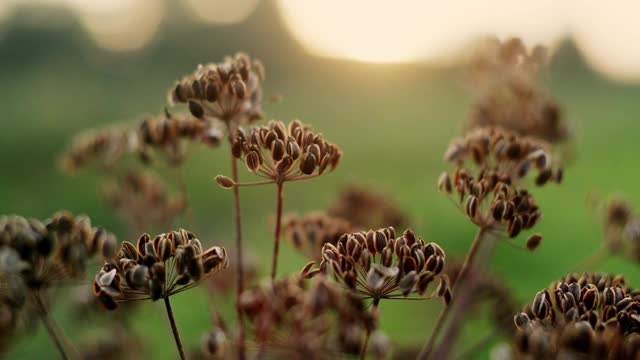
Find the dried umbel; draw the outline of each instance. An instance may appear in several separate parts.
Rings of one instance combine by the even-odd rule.
[[[102,194],[106,201],[132,229],[138,230],[150,226],[160,226],[169,224],[185,209],[186,201],[182,195],[171,195],[158,177],[146,172],[130,172],[123,178],[104,187]]]
[[[640,214],[637,214],[629,203],[619,198],[613,198],[606,203],[604,211],[604,244],[611,253],[628,258],[636,262],[640,261]]]
[[[472,58],[470,66],[470,83],[476,93],[476,98],[469,124],[470,128],[493,126],[499,126],[516,132],[521,135],[526,135],[544,139],[551,142],[563,142],[570,136],[570,131],[559,106],[553,97],[546,92],[541,83],[540,74],[548,60],[547,49],[541,46],[537,46],[528,51],[520,39],[512,38],[503,42],[493,39],[485,41]]]
[[[335,145],[325,140],[322,135],[314,133],[309,126],[304,124],[298,120],[294,120],[286,127],[284,123],[279,121],[270,121],[268,125],[259,127],[252,127],[246,134],[242,129],[238,129],[233,138],[232,152],[235,157],[243,159],[249,171],[261,177],[269,179],[274,183],[281,184],[287,181],[301,180],[315,177],[334,170],[338,164],[342,154],[341,150]],[[216,180],[220,185],[227,188],[236,185],[230,178],[219,176]]]
[[[95,277],[94,284],[94,293],[108,309],[115,309],[118,302],[149,299],[156,300],[168,297],[191,288],[228,265],[228,261],[225,248],[213,246],[205,250],[194,234],[183,229],[165,234],[161,234],[153,238],[146,234],[141,235],[136,245],[126,241],[122,245],[121,249],[113,261],[106,262],[102,268]]]
[[[122,126],[89,131],[81,133],[74,138],[71,145],[62,156],[62,165],[66,171],[72,172],[92,164],[101,169],[105,170],[109,170],[119,161],[127,155],[138,153],[140,145],[137,132],[126,127]]]
[[[20,265],[26,267],[20,271],[25,283],[31,290],[36,290],[54,287],[72,279],[76,279],[83,275],[86,263],[91,255],[98,254],[104,259],[110,259],[114,257],[117,251],[118,243],[114,235],[100,228],[93,227],[89,218],[84,216],[73,217],[69,212],[59,212],[43,223],[35,219],[28,219],[16,215],[0,217],[0,247],[6,246],[14,250],[20,256]]]
[[[302,278],[308,275],[303,273],[302,276],[295,276],[274,282],[264,286],[245,291],[241,296],[240,305],[253,330],[261,353],[279,358],[308,359],[332,359],[338,357],[340,353],[359,354],[365,334],[375,329],[376,322],[371,312],[367,311],[363,302],[321,276],[314,279],[307,285]]]
[[[328,211],[329,215],[347,220],[355,227],[362,229],[377,228],[383,226],[400,226],[407,223],[408,216],[397,206],[394,203],[390,197],[382,193],[377,192],[362,185],[355,184],[351,184],[340,192]]]
[[[296,214],[290,214],[285,216],[283,220],[283,228],[286,237],[296,249],[306,256],[312,259],[320,259],[321,250],[325,243],[337,244],[342,235],[351,232],[351,225],[345,220],[338,217],[332,217],[322,212],[310,212],[301,217]]]
[[[145,154],[150,155],[149,150],[153,150],[165,157],[169,164],[176,166],[181,164],[184,160],[186,156],[186,141],[202,143],[212,147],[218,146],[224,137],[223,129],[224,125],[219,121],[215,119],[199,119],[194,117],[189,114],[175,113],[171,113],[166,109],[161,115],[146,117],[142,122],[139,129],[139,135]]]
[[[508,236],[515,239],[521,231],[531,229],[540,219],[542,215],[533,195],[527,190],[517,185],[531,169],[537,169],[536,184],[543,185],[552,180],[560,183],[563,171],[552,169],[549,155],[542,144],[530,138],[522,138],[500,129],[478,129],[467,135],[464,140],[452,144],[447,152],[446,158],[460,165],[451,178],[445,171],[438,180],[438,188],[449,196],[455,191],[457,195],[457,201],[467,217],[482,229],[487,229],[497,232],[505,229]],[[533,251],[540,245],[542,238],[539,234],[534,234],[527,242],[527,248]],[[480,169],[475,177],[469,169],[461,166],[467,159],[473,159]]]
[[[431,295],[442,298],[445,303],[449,303],[451,299],[448,277],[442,273],[445,262],[445,253],[437,243],[426,243],[422,238],[416,237],[412,230],[407,230],[400,236],[396,238],[394,228],[389,228],[346,234],[338,241],[337,246],[329,243],[325,244],[322,250],[322,260],[320,264],[320,271],[325,274],[331,272],[337,281],[349,289],[359,298],[370,299],[377,303],[382,299],[405,299],[411,295],[419,294],[421,296],[426,293],[430,284],[437,280],[438,285]]]
[[[580,276],[573,274],[567,275],[559,281],[551,284],[550,288],[538,292],[530,306],[523,312],[515,315],[514,321],[519,329],[514,345],[514,351],[517,356],[523,358],[574,358],[578,357],[588,359],[627,359],[640,357],[640,295],[640,290],[629,288],[622,276],[607,275],[598,273],[585,273]]]
[[[186,103],[192,115],[197,118],[206,120],[215,119],[224,122],[230,130],[239,126],[262,118],[261,104],[262,100],[261,82],[264,81],[264,67],[259,61],[250,59],[248,55],[239,53],[232,57],[228,57],[220,64],[211,63],[204,65],[199,65],[193,73],[182,78],[169,93],[168,97],[170,103]]]

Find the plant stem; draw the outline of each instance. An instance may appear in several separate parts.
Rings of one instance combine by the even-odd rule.
[[[360,355],[360,360],[364,360],[366,357],[370,336],[371,334],[369,329],[367,329],[366,332],[365,338],[362,349]],[[372,305],[372,313],[376,313],[378,309],[379,301],[381,299],[375,298],[374,299]]]
[[[238,337],[238,358],[241,360],[246,360],[245,345],[245,328],[242,311],[240,304],[240,297],[244,289],[244,267],[243,256],[242,237],[241,216],[239,187],[233,186],[234,206],[235,243],[236,247],[236,309],[239,332]],[[232,175],[234,182],[238,183],[238,171],[237,158],[231,154],[232,171]]]
[[[271,278],[272,282],[275,281],[277,270],[277,266],[279,251],[279,242],[281,227],[281,222],[283,202],[283,183],[280,181],[278,181],[277,186],[277,199],[276,220],[274,236],[274,246],[272,264]]]
[[[474,261],[481,243],[485,230],[484,228],[480,227],[477,232],[460,271],[455,282],[453,283],[451,291],[452,299],[452,304],[449,305],[442,308],[431,334],[427,342],[419,354],[418,359],[423,360],[428,359],[434,345],[435,341],[445,322],[452,306],[456,301],[455,291],[458,287],[458,285],[464,281],[466,276]]]
[[[191,230],[197,233],[197,229],[196,229],[194,220],[193,213],[190,203],[186,186],[182,172],[182,168],[179,166],[175,167],[176,179],[177,184],[180,192],[183,199],[185,208],[184,209],[186,220]]]
[[[183,347],[178,329],[175,320],[168,296],[164,297],[164,301],[169,320],[172,330],[178,351],[182,360],[186,359]]]
[[[497,331],[491,331],[484,335],[481,339],[464,350],[454,358],[458,360],[462,360],[472,358],[478,354],[475,354],[483,348],[498,336]]]
[[[34,297],[36,301],[36,304],[39,309],[40,315],[43,322],[50,338],[51,338],[60,354],[63,359],[67,360],[71,358],[67,352],[65,348],[65,343],[70,346],[69,342],[64,335],[55,321],[51,316],[41,297],[39,293],[35,293]]]
[[[575,268],[573,272],[589,271],[593,270],[594,267],[598,265],[606,258],[609,253],[606,249],[601,248],[592,254],[581,260]]]

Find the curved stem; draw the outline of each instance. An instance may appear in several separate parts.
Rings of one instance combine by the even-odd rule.
[[[477,255],[485,230],[484,228],[480,227],[477,232],[475,237],[468,252],[464,262],[455,282],[453,283],[451,291],[452,299],[452,304],[449,305],[442,308],[430,336],[417,358],[422,360],[428,359],[433,348],[434,343],[446,320],[452,306],[456,301],[455,292],[458,287],[458,284],[464,282],[466,276]]]
[[[169,297],[164,297],[164,301],[169,320],[172,330],[178,351],[182,360],[186,359],[183,346],[181,341],[180,336],[175,320],[172,309],[170,304]]]
[[[34,296],[41,318],[50,338],[51,338],[60,354],[61,357],[66,360],[72,358],[65,348],[65,344],[71,346],[69,341],[66,338],[55,321],[51,316],[41,297],[39,293],[34,293]]]
[[[360,356],[360,360],[365,360],[368,349],[368,347],[370,336],[371,334],[369,329],[367,329],[366,332],[365,338],[362,349],[361,350]],[[381,299],[375,298],[374,299],[372,305],[372,313],[376,313],[378,309],[379,301]]]
[[[274,236],[274,246],[272,264],[271,278],[272,282],[275,281],[277,270],[277,266],[279,251],[279,242],[281,227],[281,222],[283,202],[283,183],[278,181],[277,186],[277,199],[276,220]]]
[[[242,236],[241,215],[239,189],[237,186],[233,186],[234,204],[234,218],[235,232],[236,258],[236,310],[239,330],[238,339],[238,359],[243,360],[246,358],[245,347],[245,328],[240,301],[240,297],[244,289],[244,266],[243,257]],[[233,181],[237,183],[239,181],[238,172],[237,158],[231,154],[232,172]]]

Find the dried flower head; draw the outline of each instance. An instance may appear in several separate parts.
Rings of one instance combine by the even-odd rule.
[[[239,126],[262,118],[261,104],[262,100],[261,82],[264,81],[264,67],[260,61],[251,59],[247,54],[239,53],[232,57],[228,57],[220,64],[211,63],[204,65],[199,65],[194,72],[182,78],[168,94],[169,103],[186,103],[192,115],[201,119],[216,119],[225,123],[229,129],[234,129]]]
[[[240,298],[240,305],[254,332],[256,340],[265,353],[279,358],[290,357],[297,359],[334,359],[341,353],[358,354],[361,348],[365,332],[375,330],[376,322],[371,312],[367,311],[363,302],[324,278],[320,277],[313,279],[308,287],[303,279],[306,275],[295,276],[245,291]]]
[[[408,216],[393,201],[390,197],[385,194],[375,191],[362,185],[354,184],[350,184],[340,192],[328,211],[329,215],[347,220],[355,227],[359,229],[377,228],[384,226],[398,226],[405,225],[408,221]]]
[[[313,133],[310,126],[304,124],[298,120],[294,120],[286,128],[283,122],[277,121],[270,121],[268,125],[250,128],[247,134],[239,128],[232,140],[232,152],[235,157],[243,159],[249,171],[259,176],[266,178],[275,183],[281,184],[287,181],[303,180],[321,175],[326,171],[333,171],[338,164],[342,154],[341,150],[335,145],[325,140],[322,135]],[[215,179],[221,186],[226,188],[242,184],[236,184],[228,177],[219,177]]]
[[[43,223],[35,219],[28,219],[16,215],[0,217],[0,246],[7,246],[13,249],[20,257],[20,263],[26,266],[21,272],[25,284],[31,289],[37,290],[56,286],[66,281],[79,278],[84,272],[86,262],[90,256],[97,253],[105,260],[113,258],[117,250],[118,243],[114,235],[100,228],[92,227],[90,219],[84,215],[73,217],[69,212],[59,212]]]
[[[573,274],[568,274],[558,282],[554,282],[549,288],[538,292],[530,306],[523,312],[515,315],[514,321],[520,330],[515,338],[514,351],[519,358],[579,358],[596,359],[602,358],[617,359],[637,358],[640,354],[639,338],[640,328],[640,290],[629,288],[623,276],[594,273],[585,273],[580,276]]]
[[[216,246],[203,250],[201,243],[193,233],[182,229],[166,234],[161,234],[152,239],[148,234],[141,235],[136,245],[126,241],[122,245],[121,249],[113,261],[106,262],[102,268],[95,277],[94,284],[94,293],[108,309],[115,309],[118,302],[149,299],[156,300],[167,297],[192,288],[220,269],[228,266],[228,259],[224,248]]]
[[[459,166],[451,178],[448,173],[443,173],[438,180],[439,190],[451,195],[455,190],[460,208],[471,221],[482,228],[498,232],[505,228],[508,237],[515,238],[524,230],[532,228],[541,218],[541,212],[533,196],[528,190],[518,187],[518,183],[532,168],[537,170],[536,185],[543,185],[552,180],[560,183],[562,176],[562,170],[552,170],[550,156],[546,151],[544,144],[530,138],[522,137],[500,129],[477,129],[470,133],[462,140],[452,143],[445,157],[450,161],[458,162]],[[467,159],[473,159],[479,168],[478,174],[473,176],[472,171],[462,166]],[[530,250],[535,250],[542,240],[541,235],[535,235],[527,244]]]
[[[186,147],[185,140],[202,143],[212,147],[218,146],[224,137],[223,128],[224,125],[219,121],[215,119],[198,119],[188,114],[176,113],[171,113],[166,109],[161,115],[146,117],[142,122],[139,129],[139,135],[146,155],[150,157],[150,150],[152,149],[164,156],[170,165],[179,166],[184,160],[186,156]]]
[[[138,230],[150,226],[160,226],[169,224],[185,209],[186,201],[182,195],[171,195],[159,178],[150,173],[132,171],[118,181],[108,184],[103,188],[102,195],[111,208],[117,211],[122,219],[129,225],[130,229]]]
[[[202,339],[202,351],[204,358],[209,359],[221,359],[225,358],[227,348],[227,344],[228,340],[223,330],[216,327],[204,335]]]
[[[360,298],[366,299],[371,298],[375,302],[385,299],[404,299],[413,294],[424,295],[432,282],[438,279],[438,285],[431,295],[439,297],[447,304],[451,299],[448,277],[442,273],[445,262],[445,253],[437,243],[427,243],[408,229],[396,239],[393,227],[373,231],[344,234],[336,245],[326,243],[322,250],[322,260],[319,268],[322,273],[333,273],[335,279]]]
[[[139,140],[136,131],[123,126],[120,126],[83,132],[74,137],[70,146],[62,157],[62,165],[65,170],[71,173],[81,168],[88,166],[92,164],[103,170],[109,170],[119,161],[128,155],[137,153],[139,150]]]
[[[284,217],[283,222],[283,228],[286,237],[296,249],[309,258],[320,260],[321,250],[325,243],[329,243],[336,245],[341,236],[347,233],[351,232],[351,225],[345,220],[338,217],[332,217],[322,212],[312,212],[304,215],[302,218],[296,214],[289,214]]]
[[[516,132],[521,135],[526,135],[544,139],[551,142],[561,142],[566,140],[571,134],[560,108],[554,98],[545,91],[541,84],[540,73],[548,61],[547,49],[539,45],[529,51],[520,39],[512,38],[502,42],[494,38],[485,41],[472,58],[470,66],[470,82],[476,93],[476,99],[469,125],[470,128],[493,126],[499,126]]]
[[[606,203],[604,209],[604,245],[610,252],[630,259],[636,262],[640,260],[640,214],[637,214],[629,203],[620,198],[613,198]]]

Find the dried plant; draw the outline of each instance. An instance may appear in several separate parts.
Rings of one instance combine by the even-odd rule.
[[[637,313],[640,309],[640,290],[629,288],[623,276],[597,273],[585,273],[579,276],[575,274],[568,274],[559,281],[552,283],[550,287],[537,293],[532,303],[525,311],[515,315],[514,321],[520,330],[515,339],[513,349],[516,358],[541,358],[630,359],[640,357],[640,318]]]
[[[376,305],[383,299],[424,299],[420,297],[408,297],[415,294],[424,295],[432,282],[437,279],[439,283],[432,295],[442,297],[444,302],[450,301],[449,278],[441,273],[445,262],[445,252],[435,243],[427,243],[408,229],[397,239],[393,227],[383,229],[346,234],[341,237],[336,246],[326,242],[322,249],[322,260],[319,266],[320,273],[332,273],[336,280],[349,289],[358,297],[364,299],[372,299]]]
[[[168,163],[173,166],[179,166],[184,162],[186,155],[186,147],[185,140],[193,142],[203,143],[212,147],[217,147],[223,138],[223,124],[219,121],[215,119],[199,119],[194,117],[189,114],[175,113],[171,113],[166,109],[160,116],[151,116],[144,118],[138,131],[142,145],[142,149],[148,157],[152,153],[158,153],[165,158]]]
[[[320,260],[321,256],[321,251],[325,243],[336,245],[341,236],[347,233],[351,232],[351,226],[348,221],[338,217],[332,217],[322,212],[310,212],[301,217],[296,214],[289,214],[284,216],[283,221],[283,227],[285,236],[294,247],[298,251],[311,259]]]
[[[489,39],[482,43],[472,58],[469,67],[470,83],[477,94],[469,123],[470,128],[493,126],[503,127],[522,135],[531,136],[553,142],[561,142],[567,140],[571,132],[559,106],[554,98],[545,91],[541,84],[541,71],[548,63],[548,49],[538,45],[529,51],[519,38],[512,38],[502,42],[497,39]]]
[[[111,259],[115,254],[118,244],[114,236],[103,229],[92,227],[89,217],[83,216],[73,217],[69,212],[59,212],[44,222],[15,215],[0,217],[0,283],[1,287],[11,289],[11,296],[0,296],[7,319],[7,325],[3,332],[13,330],[21,317],[40,317],[63,358],[68,358],[73,350],[58,326],[50,315],[48,304],[51,300],[52,292],[59,287],[82,277],[89,257],[97,252],[104,259]]]
[[[611,253],[620,255],[628,258],[635,262],[640,261],[640,214],[637,214],[633,208],[625,201],[618,198],[613,198],[607,203],[605,208],[604,231],[604,242],[605,246]]]
[[[204,65],[199,65],[193,73],[185,76],[169,91],[168,98],[169,104],[180,103],[187,103],[190,113],[206,122],[217,121],[221,122],[225,125],[228,135],[231,154],[232,181],[237,183],[239,179],[238,174],[238,160],[233,151],[233,134],[242,126],[262,118],[262,91],[261,84],[265,78],[265,68],[258,59],[251,60],[249,56],[243,53],[238,53],[233,57],[226,57],[222,63],[217,64],[211,63]],[[236,261],[240,264],[244,263],[243,256],[241,216],[239,188],[234,186],[233,193],[233,206]],[[244,324],[239,304],[239,298],[244,289],[244,283],[243,266],[237,266],[236,311],[240,326],[239,331],[238,356],[241,360],[245,359],[244,338]]]
[[[129,228],[138,232],[142,229],[151,226],[160,226],[171,223],[184,209],[186,205],[184,194],[176,195],[171,195],[159,178],[150,173],[144,172],[130,172],[125,177],[103,187],[102,195],[111,208],[118,212],[123,221],[127,223]]]
[[[227,267],[228,261],[225,248],[214,246],[203,251],[201,243],[193,233],[181,229],[167,234],[161,234],[152,239],[148,234],[142,234],[135,245],[126,241],[122,243],[122,247],[113,261],[107,261],[95,277],[93,288],[95,294],[108,309],[115,309],[120,302],[150,299],[155,301],[162,298],[165,304],[176,342],[181,358],[184,358],[184,353],[169,301],[169,297],[194,287],[209,276],[217,273],[219,269]]]
[[[301,276],[295,276],[272,282],[264,286],[248,290],[241,296],[241,306],[255,334],[258,350],[258,356],[269,355],[277,358],[310,359],[333,359],[342,354],[359,354],[364,336],[375,329],[376,325],[375,317],[366,309],[364,303],[322,277],[314,278],[308,286],[302,278],[309,276],[304,269]]]
[[[225,123],[230,131],[239,126],[262,118],[261,104],[262,100],[261,82],[264,81],[265,73],[262,63],[258,60],[253,60],[247,55],[243,53],[238,53],[233,57],[228,57],[220,64],[211,63],[204,65],[199,65],[193,73],[185,76],[170,90],[168,97],[169,103],[187,103],[191,114],[197,118],[206,119],[216,119]]]
[[[275,279],[277,269],[283,200],[283,186],[285,182],[310,179],[332,171],[336,168],[342,155],[341,150],[335,145],[325,140],[321,134],[315,134],[309,126],[304,124],[298,120],[294,120],[286,128],[283,122],[272,121],[266,126],[250,128],[248,134],[238,128],[232,141],[232,153],[237,158],[243,159],[249,171],[268,180],[260,182],[246,183],[239,183],[226,176],[219,176],[215,178],[219,185],[225,188],[235,188],[242,186],[276,184],[277,190],[276,224],[274,234],[274,247],[271,278]]]
[[[357,184],[350,184],[340,191],[328,211],[329,215],[347,220],[355,227],[359,229],[380,228],[378,227],[389,226],[399,227],[408,223],[408,216],[394,203],[390,197],[385,194],[375,191],[365,186]]]
[[[72,173],[81,168],[93,165],[102,170],[109,171],[121,160],[125,157],[129,155],[138,153],[140,148],[140,142],[136,131],[124,126],[119,126],[83,132],[74,137],[70,146],[62,157],[62,165],[65,170]]]

